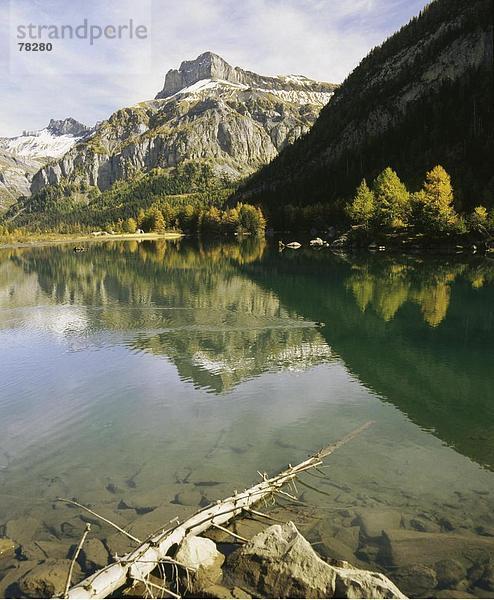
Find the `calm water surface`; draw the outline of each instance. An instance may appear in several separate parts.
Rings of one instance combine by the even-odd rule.
[[[72,545],[83,529],[81,513],[52,501],[58,496],[75,498],[143,534],[176,516],[190,514],[198,503],[216,499],[255,482],[258,470],[273,472],[336,439],[367,420],[375,421],[374,427],[330,458],[329,480],[313,480],[325,496],[304,488],[304,499],[313,507],[320,524],[308,526],[308,535],[338,557],[385,570],[398,581],[407,565],[418,562],[409,550],[401,557],[399,543],[433,544],[438,535],[456,536],[467,547],[482,545],[488,558],[494,546],[494,262],[483,258],[439,259],[342,258],[315,251],[277,252],[252,239],[241,245],[201,245],[192,241],[90,244],[85,254],[74,254],[69,246],[0,250],[0,524],[6,534],[29,515],[30,531],[18,533],[18,537]],[[412,541],[366,537],[356,528],[374,518],[383,529],[411,531]],[[121,544],[112,531],[95,524],[97,534],[113,552]],[[450,550],[434,550],[432,561],[450,557]],[[466,590],[465,581],[446,585]]]

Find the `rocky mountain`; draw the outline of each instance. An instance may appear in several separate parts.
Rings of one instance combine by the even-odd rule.
[[[479,204],[494,206],[494,173],[492,169],[494,150],[494,126],[492,13],[490,0],[435,0],[407,25],[370,53],[336,91],[332,101],[325,107],[308,135],[301,138],[249,181],[242,191],[243,197],[274,207],[284,204],[305,204],[309,202],[329,202],[338,207],[337,199],[348,197],[363,178],[372,179],[386,166],[391,165],[412,189],[422,181],[425,171],[441,163],[452,176],[458,209],[468,209]]]
[[[66,153],[79,141],[92,132],[92,129],[69,117],[63,120],[57,120],[51,119],[47,127],[39,130],[25,131],[20,136],[8,138],[0,138],[0,211],[6,208],[20,196],[29,196],[32,177],[37,171],[51,160],[60,158]]]
[[[159,167],[173,167],[187,160],[212,162],[216,171],[234,177],[251,173],[274,158],[280,150],[308,131],[321,109],[330,99],[336,87],[332,84],[313,81],[302,76],[266,77],[232,67],[220,57],[207,51],[194,60],[183,62],[178,70],[172,70],[167,73],[163,90],[152,100],[119,110],[99,125],[94,133],[76,145],[59,160],[44,167],[34,176],[31,188],[34,194],[48,185],[79,182],[105,190],[118,180],[130,178],[137,173]]]

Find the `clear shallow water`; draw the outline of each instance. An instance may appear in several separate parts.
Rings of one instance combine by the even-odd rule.
[[[84,525],[78,512],[52,501],[58,496],[77,498],[122,525],[130,523],[144,534],[177,515],[188,515],[195,509],[175,502],[197,504],[202,496],[212,501],[253,483],[258,469],[270,472],[295,462],[366,421],[375,420],[373,428],[329,459],[330,481],[317,482],[326,496],[304,488],[304,498],[317,508],[319,523],[309,522],[307,535],[326,544],[327,551],[403,578],[407,562],[385,538],[355,540],[356,527],[378,514],[385,528],[459,537],[453,555],[470,568],[460,549],[481,546],[484,561],[494,547],[494,503],[494,358],[494,262],[479,258],[452,260],[389,259],[382,256],[349,259],[316,252],[275,252],[252,240],[242,245],[199,245],[193,242],[124,242],[90,245],[87,253],[75,254],[65,246],[0,251],[0,526],[28,515],[36,520],[31,527],[34,540],[51,540],[63,546],[78,540]],[[95,531],[114,550],[123,545],[104,527]],[[448,585],[481,595],[474,580]]]

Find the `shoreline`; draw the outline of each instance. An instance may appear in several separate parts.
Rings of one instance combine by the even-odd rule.
[[[167,232],[162,234],[155,233],[133,234],[110,234],[103,236],[94,236],[90,234],[86,235],[78,235],[68,234],[64,237],[60,234],[53,238],[49,237],[26,241],[16,241],[4,243],[0,243],[0,250],[4,249],[27,248],[62,244],[96,242],[119,241],[133,240],[142,241],[153,241],[161,239],[170,240],[179,239],[186,236],[182,233],[172,232]]]

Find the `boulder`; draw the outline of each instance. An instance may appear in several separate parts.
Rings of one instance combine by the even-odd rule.
[[[25,597],[30,598],[50,598],[54,596],[63,594],[71,561],[67,559],[61,560],[50,559],[36,566],[21,578],[18,583],[20,590]],[[82,580],[82,574],[78,565],[74,565],[72,583]]]
[[[179,562],[195,571],[189,572],[188,582],[190,583],[189,589],[193,594],[200,595],[208,588],[220,582],[222,578],[222,573],[221,568],[224,561],[224,555],[218,551],[216,545],[212,540],[196,536],[187,536],[180,546],[175,558]]]
[[[12,539],[3,536],[0,540],[0,559],[2,559],[11,556],[15,553],[15,548],[16,548],[15,544]]]
[[[339,567],[330,565],[322,560],[315,552],[310,544],[298,531],[294,524],[290,522],[282,525],[273,525],[257,535],[230,556],[228,561],[234,581],[244,588],[254,590],[259,594],[269,597],[314,598],[330,598],[334,596],[352,598],[404,598],[396,586],[383,575],[359,570],[346,563]]]

